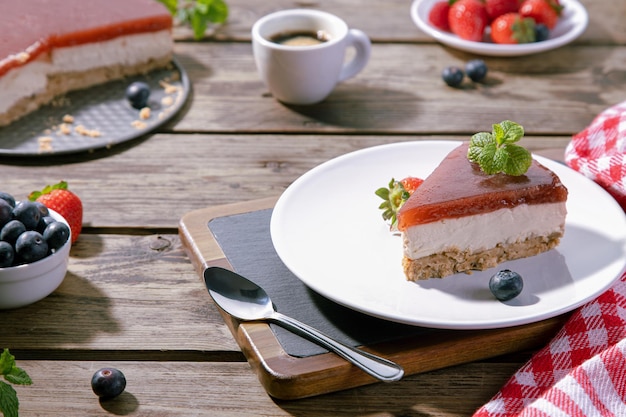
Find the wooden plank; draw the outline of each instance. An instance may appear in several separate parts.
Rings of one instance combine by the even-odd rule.
[[[331,353],[301,358],[288,355],[281,346],[268,324],[239,322],[221,310],[223,317],[244,354],[257,374],[262,385],[271,396],[282,399],[295,399],[308,397],[373,383],[375,379]],[[437,330],[430,334],[363,347],[364,349],[394,361],[403,367],[406,375],[410,375],[544,345],[562,326],[566,317],[560,316],[555,318],[526,325],[500,329],[473,331],[451,331]],[[261,201],[215,207],[193,211],[182,217],[179,228],[182,241],[200,276],[206,266],[229,265],[206,224],[214,218],[273,207],[274,199],[266,199]]]
[[[365,31],[374,42],[433,42],[414,25],[409,14],[411,0],[389,0],[382,2],[355,0],[325,0],[307,1],[275,0],[271,2],[251,2],[247,0],[229,0],[230,16],[227,24],[206,33],[208,38],[220,41],[249,41],[251,28],[255,21],[264,15],[277,10],[301,7],[323,10],[337,15],[344,19],[348,25]],[[586,8],[590,17],[590,23],[587,29],[579,39],[577,43],[611,44],[626,44],[626,24],[623,18],[626,14],[626,4],[619,1],[600,1],[580,0]],[[191,31],[186,28],[177,28],[176,35],[177,39],[192,39]]]
[[[20,309],[0,311],[0,348],[9,347],[12,351],[32,357],[112,358],[123,359],[141,357],[177,360],[209,356],[242,359],[238,346],[234,343],[206,291],[186,256],[177,234],[150,234],[137,236],[119,235],[82,235],[71,250],[67,276],[59,288],[44,300]]]
[[[416,414],[437,417],[466,417],[490,398],[517,368],[520,363],[506,362],[474,363],[407,377],[403,380],[392,384],[379,384],[297,401],[283,401],[272,399],[267,395],[246,363],[101,361],[77,361],[23,360],[17,357],[18,365],[25,369],[33,379],[33,385],[16,387],[20,403],[20,415],[31,417],[72,417],[121,415],[136,417],[202,417],[207,416],[236,417],[253,415],[274,416],[323,416],[352,417],[361,415],[387,417]],[[126,391],[118,398],[100,403],[90,388],[91,375],[98,369],[106,366],[114,366],[123,371],[127,380]]]
[[[314,133],[429,134],[472,134],[502,120],[511,119],[523,125],[532,135],[567,135],[583,130],[600,111],[623,100],[626,90],[623,75],[626,71],[626,47],[579,46],[562,48],[554,51],[522,58],[484,58],[490,70],[485,83],[467,84],[462,88],[448,88],[441,79],[441,71],[448,65],[462,66],[474,56],[444,49],[437,45],[397,44],[378,44],[373,46],[371,59],[367,67],[354,78],[340,84],[324,102],[310,106],[286,106],[273,99],[257,75],[250,45],[238,43],[214,44],[183,44],[175,45],[179,60],[188,72],[194,87],[194,98],[185,115],[172,129],[176,132],[201,132]]]
[[[279,196],[290,183],[310,169],[336,156],[367,147],[402,141],[451,139],[462,140],[469,137],[448,135],[436,136],[353,135],[286,135],[274,134],[260,135],[158,134],[144,141],[97,153],[92,156],[76,155],[36,162],[13,158],[0,159],[4,181],[1,189],[23,199],[31,191],[62,179],[68,180],[71,188],[82,198],[84,206],[84,234],[100,232],[101,228],[106,228],[107,232],[158,233],[163,228],[170,228],[164,232],[174,233],[179,220],[185,213],[206,207]],[[571,138],[564,137],[528,137],[523,143],[530,149],[546,156],[562,159],[563,150]],[[380,184],[372,184],[374,190]]]

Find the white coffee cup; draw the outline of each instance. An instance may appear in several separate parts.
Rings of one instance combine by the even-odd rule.
[[[366,34],[356,29],[349,29],[345,22],[337,16],[325,12],[308,9],[293,9],[275,12],[259,19],[252,28],[253,51],[257,68],[262,79],[274,97],[283,103],[300,105],[313,104],[321,101],[329,95],[338,83],[354,76],[362,70],[369,60],[371,44]],[[328,39],[320,44],[301,46],[295,46],[278,43],[272,39],[283,34],[310,32],[315,33],[320,30]],[[346,62],[346,53],[349,48],[355,48],[350,60]]]

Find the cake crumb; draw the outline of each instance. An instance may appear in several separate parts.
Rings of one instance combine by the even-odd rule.
[[[72,124],[74,121],[74,117],[68,114],[67,114],[63,116],[63,122],[66,123]]]
[[[143,122],[139,120],[136,120],[132,122],[131,125],[137,129],[143,129],[147,127],[146,123]]]
[[[170,96],[166,96],[162,98],[161,103],[164,106],[168,107],[172,105],[174,101],[172,97]]]
[[[66,123],[62,123],[59,127],[58,131],[65,135],[69,135],[71,134],[71,130],[70,126]]]
[[[46,152],[51,151],[53,150],[52,146],[53,138],[49,136],[42,136],[38,138],[39,151],[42,152]]]
[[[164,90],[166,94],[172,94],[178,91],[179,89],[179,87],[168,83],[162,80],[159,83]]]
[[[145,120],[150,118],[151,114],[151,110],[149,107],[145,107],[140,110],[139,115],[140,119]]]
[[[92,137],[100,137],[101,133],[97,130],[93,129],[88,129],[86,128],[82,125],[78,125],[74,128],[75,132],[83,136]]]

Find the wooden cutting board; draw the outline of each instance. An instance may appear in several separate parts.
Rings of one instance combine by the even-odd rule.
[[[355,387],[378,381],[332,353],[326,353],[305,357],[294,357],[286,353],[268,324],[259,322],[242,323],[220,310],[226,323],[268,394],[279,399],[298,399]],[[407,337],[399,341],[388,342],[361,347],[365,350],[392,360],[404,367],[405,375],[420,373],[518,351],[537,348],[546,344],[562,326],[568,315],[558,317],[526,325],[500,329],[480,330],[434,330],[426,335]],[[208,224],[210,220],[221,217],[272,208],[276,201],[276,197],[240,203],[206,208],[190,212],[183,216],[179,223],[179,233],[185,249],[198,274],[202,279],[204,269],[211,266],[219,266],[232,269],[219,245],[210,230]]]

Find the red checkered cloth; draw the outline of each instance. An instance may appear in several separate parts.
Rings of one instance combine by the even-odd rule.
[[[565,161],[569,166],[595,181],[609,192],[626,211],[626,101],[606,110],[596,117],[586,129],[573,137],[565,152]]]
[[[473,417],[507,417],[626,416],[626,272],[610,289],[574,312],[560,331],[549,344],[539,351],[521,368],[510,379],[493,398],[475,413]],[[594,180],[602,186],[626,209],[626,101],[603,112],[582,132],[574,136],[566,150],[565,159],[569,166]]]

